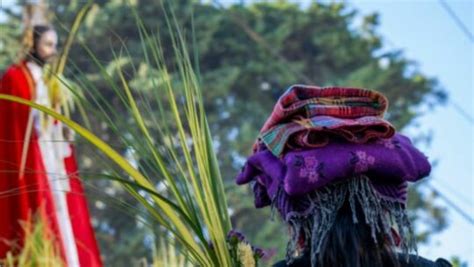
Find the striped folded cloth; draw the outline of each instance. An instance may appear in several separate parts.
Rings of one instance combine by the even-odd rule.
[[[375,138],[389,138],[394,135],[395,129],[390,123],[382,118],[388,107],[388,100],[380,93],[366,89],[335,87],[321,87],[301,85],[293,85],[279,98],[271,114],[260,131],[259,139],[275,156],[280,156],[288,149],[293,149],[309,147],[321,147],[327,144],[330,136],[338,136],[354,143],[363,143]]]

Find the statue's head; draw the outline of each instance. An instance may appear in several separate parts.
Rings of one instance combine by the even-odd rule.
[[[37,25],[33,27],[32,41],[32,46],[28,54],[28,60],[34,61],[41,66],[51,62],[53,58],[57,55],[57,49],[58,37],[56,32],[53,27],[46,25]]]

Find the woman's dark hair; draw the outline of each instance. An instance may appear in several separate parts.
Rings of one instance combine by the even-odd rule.
[[[405,208],[404,204],[380,197],[369,178],[365,176],[358,176],[336,184],[332,184],[310,193],[303,199],[284,203],[298,211],[289,214],[286,219],[290,230],[290,237],[287,248],[286,262],[288,266],[343,267],[347,266],[356,267],[399,267],[403,261],[408,262],[410,251],[417,250],[412,229]],[[392,226],[397,228],[396,234]],[[280,200],[277,195],[275,202]],[[397,254],[398,247],[401,253]]]
[[[353,216],[349,201],[346,198],[345,202],[339,210],[333,225],[322,242],[320,250],[317,257],[317,267],[344,267],[348,266],[355,267],[400,267],[399,261],[392,245],[389,241],[390,237],[381,232],[377,233],[374,240],[372,235],[371,228],[366,222],[364,213],[360,204],[356,202],[356,216],[359,218],[358,223],[354,223]]]

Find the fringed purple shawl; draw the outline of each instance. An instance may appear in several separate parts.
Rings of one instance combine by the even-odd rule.
[[[330,184],[341,182],[350,177],[361,175],[367,176],[381,197],[405,204],[407,193],[407,182],[414,182],[430,174],[431,167],[426,157],[419,150],[414,147],[408,138],[400,134],[396,134],[391,139],[381,139],[365,144],[357,144],[334,140],[326,146],[319,148],[288,152],[280,159],[273,155],[269,150],[263,149],[250,157],[237,178],[237,184],[243,184],[255,181],[255,205],[260,208],[270,204],[272,199],[276,197],[278,190],[282,189],[286,197],[295,199]],[[282,210],[283,207],[276,207],[281,211],[284,218],[290,210]]]

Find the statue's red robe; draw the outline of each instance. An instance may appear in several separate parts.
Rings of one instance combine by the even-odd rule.
[[[28,149],[24,174],[20,177],[20,163],[30,109],[28,106],[0,99],[0,259],[5,257],[6,253],[11,250],[18,251],[23,242],[23,229],[20,222],[29,220],[34,215],[42,218],[46,228],[45,235],[53,236],[64,259],[65,253],[55,212],[55,204],[51,189],[48,183],[48,176],[45,170],[45,165],[38,142],[38,135],[34,129],[32,132]],[[90,267],[102,266],[98,248],[92,227],[82,184],[77,175],[78,170],[74,153],[69,157],[64,159],[65,170],[69,177],[70,189],[66,196],[68,208],[79,259],[81,266]],[[17,96],[29,100],[35,99],[35,84],[24,61],[7,69],[0,81],[0,93]]]

